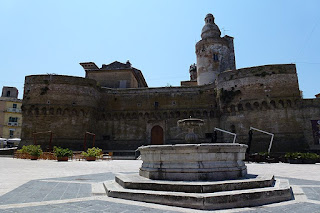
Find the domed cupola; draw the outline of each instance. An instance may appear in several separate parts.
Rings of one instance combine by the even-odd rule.
[[[211,38],[216,38],[221,36],[221,32],[219,28],[214,22],[214,16],[211,14],[207,14],[205,18],[205,24],[203,28],[202,27],[201,37],[202,39]]]

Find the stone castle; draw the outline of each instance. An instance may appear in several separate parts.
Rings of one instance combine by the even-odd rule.
[[[222,37],[219,28],[214,22],[214,15],[208,14],[205,18],[205,24],[201,33],[201,39],[196,45],[195,51],[198,62],[190,67],[190,81],[181,81],[181,87],[171,87],[149,88],[141,71],[133,67],[128,60],[125,64],[117,61],[107,65],[103,64],[100,69],[94,62],[80,63],[86,73],[85,78],[59,75],[34,75],[26,76],[23,103],[22,145],[33,143],[34,132],[53,131],[53,145],[58,145],[76,150],[82,150],[85,132],[90,132],[96,135],[95,146],[108,150],[131,151],[143,145],[156,144],[174,144],[185,143],[184,137],[187,131],[176,126],[178,120],[191,117],[202,118],[205,122],[204,126],[195,130],[199,137],[199,143],[211,142],[214,128],[217,127],[237,134],[237,142],[246,144],[248,140],[248,132],[251,126],[275,134],[271,152],[282,152],[311,149],[315,150],[320,148],[319,138],[320,112],[320,99],[302,99],[298,83],[296,68],[295,64],[282,64],[236,69],[233,38],[229,36]],[[251,151],[267,151],[271,136],[254,131],[251,147]],[[228,135],[219,132],[217,142],[229,142],[233,140]],[[37,138],[37,142],[43,146],[47,146],[49,135],[44,135]]]

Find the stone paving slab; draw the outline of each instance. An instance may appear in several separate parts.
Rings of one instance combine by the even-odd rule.
[[[102,173],[83,175],[73,176],[54,178],[47,179],[43,179],[41,180],[46,180],[64,182],[78,182],[89,183],[96,182],[96,183],[105,181],[106,180],[110,180],[114,179],[115,175],[114,173],[108,172],[106,173]]]
[[[276,207],[272,207],[262,208],[264,207],[257,208],[253,210],[247,211],[243,211],[243,213],[269,213],[267,212],[274,213],[319,213],[320,211],[320,205],[309,203],[297,203],[290,205],[285,205]]]
[[[128,212],[132,213],[137,212],[146,212],[163,213],[167,212],[168,213],[174,213],[174,211],[169,211],[157,210],[157,209],[140,206],[123,204],[121,205],[112,202],[97,200],[90,201],[74,202],[70,203],[58,204],[40,206],[36,206],[20,208],[14,208],[2,210],[0,208],[0,213],[26,213],[28,212],[33,213],[37,212],[64,213],[86,213],[93,212],[97,213],[102,212],[100,213],[110,212],[115,213]]]
[[[316,186],[318,187],[302,187],[302,189],[306,195],[308,199],[313,200],[315,200],[320,201],[320,185]],[[320,208],[319,211],[320,213]]]
[[[0,205],[7,204],[25,203],[46,201],[53,200],[59,200],[75,198],[86,197],[90,197],[92,191],[91,184],[64,183],[54,182],[49,182],[37,180],[29,182],[6,194],[0,197]]]
[[[83,161],[70,161],[66,163],[60,163],[56,161],[41,160],[35,161],[20,159],[4,158],[0,158],[0,213],[6,212],[54,212],[131,212],[171,212],[204,213],[213,211],[198,210],[132,201],[113,198],[92,194],[94,189],[94,185],[99,186],[104,181],[113,180],[115,175],[126,173],[136,173],[141,165],[141,160],[126,160],[89,162]],[[320,212],[319,190],[320,182],[320,164],[308,165],[293,165],[282,163],[271,164],[257,163],[247,163],[248,171],[250,174],[262,175],[266,174],[273,175],[277,178],[288,179],[296,198],[295,200],[291,201],[257,207],[247,208],[241,208],[217,211],[221,213],[246,212],[270,212],[281,213],[285,212],[304,213],[313,213]],[[65,189],[65,195],[61,197],[50,195],[50,189],[61,190]],[[41,192],[42,197],[34,194],[37,190]],[[74,193],[75,189],[80,190],[78,194]]]

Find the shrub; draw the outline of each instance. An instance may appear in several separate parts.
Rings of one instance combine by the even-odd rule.
[[[23,147],[19,150],[17,151],[20,153],[25,154],[29,154],[30,152],[30,150],[31,146],[34,146],[32,145],[24,146],[26,145],[22,146]]]
[[[312,160],[319,159],[320,156],[314,153],[302,153],[302,158],[305,159],[311,159]]]
[[[82,152],[82,155],[86,157],[98,157],[102,155],[102,149],[101,149],[94,147],[92,148],[88,148],[86,152]]]
[[[42,154],[42,150],[40,146],[41,145],[30,145],[22,147],[22,152],[25,153],[26,153],[32,156],[36,156],[38,157]]]
[[[319,159],[320,157],[320,156],[314,153],[306,153],[295,152],[291,153],[287,153],[285,154],[285,158],[294,159]]]
[[[72,150],[71,150],[67,148],[63,148],[54,146],[54,155],[57,157],[71,157],[73,154]]]
[[[262,156],[267,156],[265,157],[269,156],[268,152],[259,152],[258,154]]]

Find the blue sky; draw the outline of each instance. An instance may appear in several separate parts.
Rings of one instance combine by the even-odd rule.
[[[231,1],[223,0],[219,1],[211,0],[164,0],[160,1],[144,0],[91,1],[71,0],[38,1],[34,0],[0,0],[0,70],[1,74],[0,86],[16,86],[22,99],[24,79],[26,75],[44,74],[51,73],[84,77],[84,72],[79,62],[93,61],[99,66],[110,63],[116,60],[124,63],[128,60],[137,68],[142,71],[149,86],[156,87],[170,85],[179,86],[181,81],[189,79],[188,69],[191,64],[196,62],[195,49],[195,43],[200,40],[200,33],[204,23],[204,18],[207,13],[212,13],[223,34],[227,34],[234,37],[237,68],[274,64],[296,63],[300,87],[305,98],[314,98],[315,94],[320,93],[319,83],[320,75],[320,43],[318,39],[320,35],[320,1],[316,0],[301,1],[289,0],[235,0]]]

